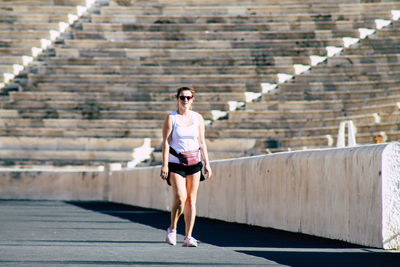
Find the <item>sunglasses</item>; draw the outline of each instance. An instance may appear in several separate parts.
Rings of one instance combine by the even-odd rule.
[[[187,99],[185,100],[190,100],[194,97],[190,96],[185,96],[181,95],[180,97],[179,95],[179,99],[183,101],[183,100]]]

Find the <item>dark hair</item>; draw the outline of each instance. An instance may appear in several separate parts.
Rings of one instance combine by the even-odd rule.
[[[178,99],[182,91],[190,91],[192,95],[193,98],[194,96],[195,90],[193,88],[187,87],[181,87],[177,89],[176,99],[177,97]]]

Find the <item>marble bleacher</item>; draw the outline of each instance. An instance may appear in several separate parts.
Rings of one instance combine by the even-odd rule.
[[[194,109],[203,114],[207,123],[207,140],[212,159],[233,157],[281,151],[334,146],[339,124],[343,120],[353,120],[357,128],[357,141],[361,144],[371,143],[374,135],[384,133],[387,141],[396,140],[400,137],[398,126],[399,119],[398,52],[398,41],[393,36],[399,26],[396,22],[332,57],[302,74],[296,74],[294,64],[311,65],[310,56],[327,56],[326,46],[343,46],[343,37],[359,38],[359,28],[375,28],[375,19],[392,19],[392,10],[400,9],[400,2],[338,1],[326,4],[311,0],[303,1],[290,0],[276,1],[249,0],[220,2],[213,0],[189,1],[159,1],[109,0],[97,5],[30,65],[28,70],[11,82],[12,86],[3,97],[1,105],[0,151],[4,164],[102,164],[106,162],[127,162],[133,160],[132,152],[148,139],[153,150],[146,164],[160,163],[161,126],[167,112],[175,108],[174,91],[180,85],[194,86],[197,91]],[[12,7],[12,22],[2,22],[0,28],[0,39],[12,49],[4,50],[5,59],[0,62],[5,73],[12,64],[11,55],[18,52],[17,60],[44,35],[65,12],[80,1],[63,1],[61,6],[49,0],[45,5],[30,12],[31,21],[23,17],[30,5],[20,1],[15,6],[1,1],[0,7]],[[262,92],[262,87],[265,83],[278,85],[272,93]],[[293,79],[281,83],[279,79],[279,73],[293,75]],[[25,35],[16,33],[26,28],[30,32]]]

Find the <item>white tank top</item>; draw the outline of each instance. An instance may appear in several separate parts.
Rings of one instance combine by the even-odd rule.
[[[177,120],[178,114],[176,110],[170,113],[172,121],[172,132],[169,140],[169,144],[178,154],[184,151],[188,151],[195,150],[199,149],[199,144],[198,140],[199,134],[199,130],[200,114],[196,112],[190,110],[192,117],[192,125],[188,126],[178,124]],[[179,163],[179,159],[169,153],[169,162]],[[201,160],[201,153],[199,153],[199,160]]]

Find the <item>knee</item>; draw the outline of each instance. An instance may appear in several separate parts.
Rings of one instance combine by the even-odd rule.
[[[187,200],[187,197],[184,195],[178,195],[174,198],[176,199],[176,203],[178,207],[183,209],[184,206]]]
[[[188,205],[192,207],[195,207],[196,205],[196,198],[197,200],[196,196],[188,196],[186,200],[186,205]]]

